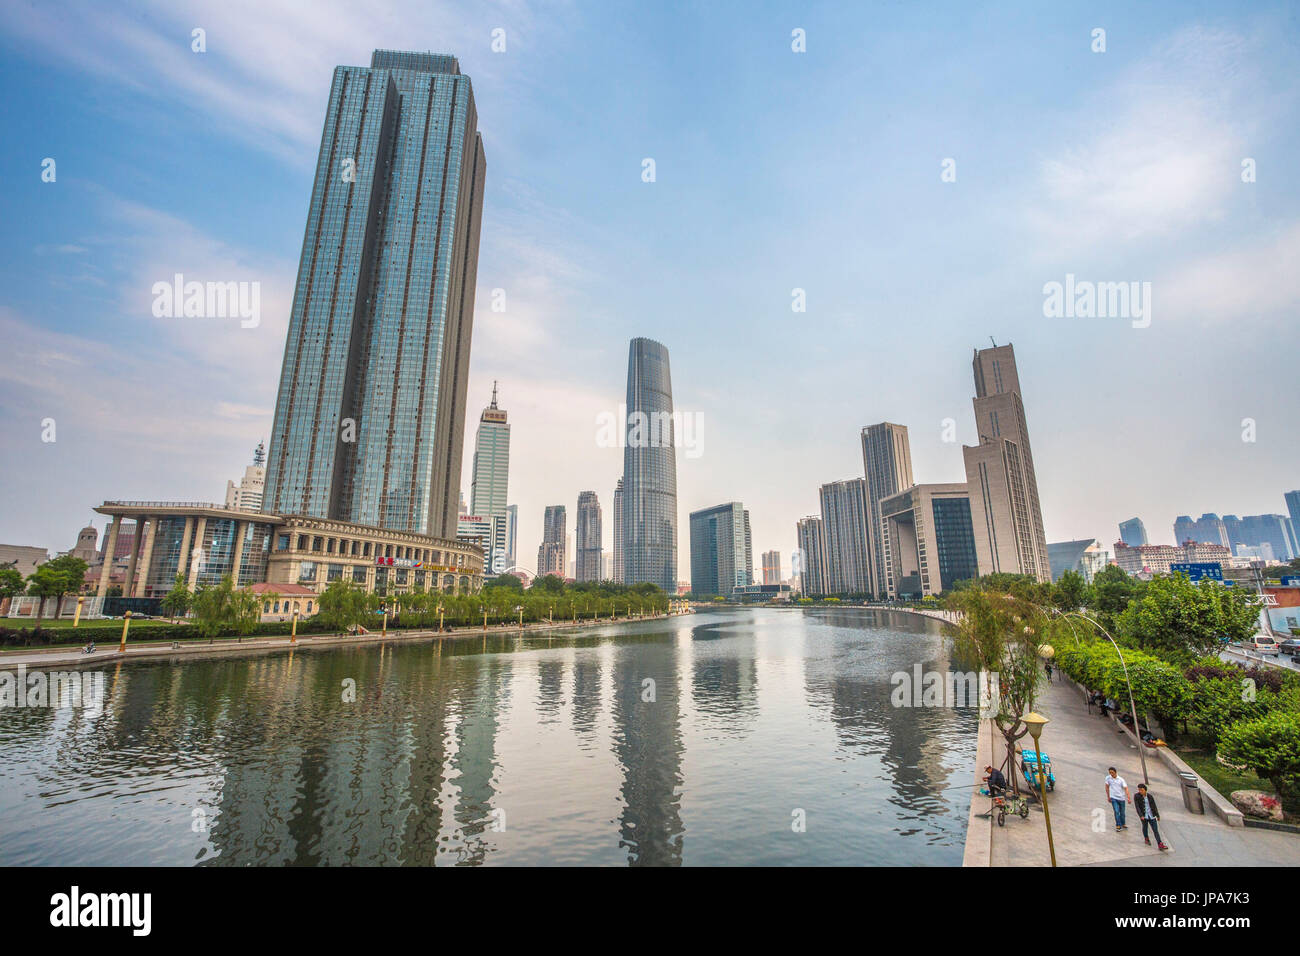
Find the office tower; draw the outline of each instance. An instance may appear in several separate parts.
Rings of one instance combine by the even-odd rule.
[[[856,478],[824,484],[820,489],[821,513],[824,535],[825,573],[824,584],[829,594],[865,594],[870,591],[867,526],[866,479]]]
[[[801,579],[801,595],[820,595],[828,593],[826,585],[826,562],[824,526],[821,518],[817,516],[809,516],[797,521],[797,537],[799,561],[792,563],[792,574],[798,574]]]
[[[1048,543],[1049,558],[1053,582],[1057,582],[1067,570],[1074,571],[1082,576],[1087,583],[1091,583],[1095,574],[1107,565],[1110,556],[1101,547],[1100,542],[1095,539],[1081,539],[1072,541]],[[1129,545],[1125,545],[1129,547],[1142,547],[1142,545]]]
[[[370,67],[339,66],[334,73],[309,208],[278,391],[266,478],[266,511],[311,516],[449,538],[455,535],[485,164],[471,84],[452,56],[375,50]]]
[[[517,562],[518,514],[518,505],[507,505],[507,546],[506,559],[507,567],[515,567]]]
[[[774,550],[762,553],[762,584],[767,585],[781,584],[781,563],[779,551]]]
[[[1149,543],[1143,522],[1138,516],[1119,523],[1120,540],[1130,547],[1139,547]]]
[[[616,484],[613,499],[613,523],[612,580],[619,583],[625,583],[624,570],[624,531],[623,516],[624,502],[623,479],[619,478]]]
[[[460,514],[457,521],[457,538],[474,542],[481,550],[484,558],[485,574],[490,566],[489,557],[492,549],[493,529],[492,521],[488,517],[472,514]]]
[[[244,474],[237,485],[234,481],[227,481],[225,504],[226,509],[258,512],[262,509],[265,475],[265,443],[259,443],[254,453],[252,464],[246,467]]]
[[[883,597],[886,592],[883,570],[884,558],[879,501],[914,485],[908,434],[905,426],[885,422],[862,428],[861,437],[866,487],[868,550],[868,590],[873,596]]]
[[[694,596],[719,596],[731,598],[736,587],[752,584],[753,575],[748,513],[738,501],[691,512],[689,519],[691,567],[691,591]]]
[[[510,426],[507,419],[507,412],[498,406],[497,382],[494,381],[491,401],[481,414],[475,445],[470,507],[473,514],[487,519],[491,524],[491,533],[485,567],[487,574],[499,573],[509,566],[507,556],[509,549],[508,506],[507,501],[510,443]]]
[[[917,599],[951,589],[958,581],[976,579],[979,575],[968,488],[964,483],[914,485],[894,495],[881,499],[880,504],[885,596],[891,599]]]
[[[623,568],[625,583],[653,582],[670,595],[676,594],[677,538],[677,511],[672,392],[668,350],[661,343],[637,337],[630,342],[626,402],[628,420],[624,459],[622,520],[623,532]]]
[[[1293,490],[1285,493],[1284,498],[1289,514],[1292,551],[1300,557],[1300,490]]]
[[[592,491],[584,491],[578,495],[575,525],[575,581],[601,581],[602,533],[602,514],[596,493]]]
[[[1269,514],[1265,515],[1248,515],[1236,522],[1233,532],[1230,536],[1229,545],[1235,555],[1239,545],[1258,548],[1266,545],[1270,547],[1274,558],[1283,562],[1288,562],[1300,555],[1295,549],[1292,542],[1292,531],[1290,519],[1284,514]],[[1225,516],[1223,520],[1226,528],[1229,516]]]
[[[1179,516],[1174,523],[1175,546],[1181,546],[1189,541],[1200,543],[1219,545],[1232,549],[1224,520],[1214,513],[1206,513],[1194,522],[1189,516]],[[1236,516],[1228,516],[1233,518],[1235,528]]]
[[[564,578],[566,572],[566,555],[565,550],[567,537],[566,526],[566,511],[563,505],[545,507],[544,518],[543,540],[538,552],[537,574],[541,576],[549,574],[554,574]]]
[[[1050,580],[1050,567],[1037,484],[1014,353],[1011,345],[974,351],[973,367],[976,393],[973,403],[980,445],[963,447],[973,525],[981,573],[1005,572],[1029,575],[1044,583]]]

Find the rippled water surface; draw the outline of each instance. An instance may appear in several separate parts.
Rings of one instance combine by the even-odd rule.
[[[559,636],[496,634],[452,640],[130,663],[104,673],[110,703],[98,715],[76,709],[0,709],[0,865],[505,864],[703,865],[742,864],[960,864],[976,725],[974,710],[896,709],[890,705],[890,676],[920,663],[946,671],[946,649],[933,621],[891,612],[737,609]],[[794,831],[801,810],[807,830]]]

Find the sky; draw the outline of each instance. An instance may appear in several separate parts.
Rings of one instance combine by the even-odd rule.
[[[269,429],[332,67],[367,64],[375,47],[454,53],[473,83],[487,163],[462,489],[468,497],[474,426],[496,379],[512,425],[510,500],[520,506],[519,562],[531,568],[548,503],[574,508],[580,490],[599,493],[608,548],[622,451],[601,440],[600,423],[624,402],[628,340],[645,335],[669,347],[676,407],[697,429],[678,457],[678,578],[689,578],[689,511],[737,499],[750,510],[755,554],[779,549],[788,575],[797,518],[817,512],[819,484],[863,475],[859,430],[879,420],[908,425],[917,482],[964,481],[961,444],[974,444],[972,350],[992,342],[1015,345],[1048,541],[1097,537],[1109,548],[1120,520],[1140,515],[1154,543],[1172,543],[1175,515],[1284,513],[1283,492],[1300,486],[1300,186],[1299,19],[1292,3],[806,3],[252,2],[60,2],[0,4],[0,347],[0,542],[67,550],[105,498],[220,501]],[[152,286],[179,273],[204,280],[260,282],[260,320],[154,318]],[[1066,279],[1150,288],[1147,317],[1045,315],[1045,286]]]

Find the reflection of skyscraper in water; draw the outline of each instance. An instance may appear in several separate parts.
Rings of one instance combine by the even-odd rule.
[[[585,650],[580,649],[572,664],[573,684],[571,714],[573,733],[589,737],[594,732],[601,707],[602,677],[601,662],[594,648]]]
[[[454,815],[460,837],[459,862],[475,865],[482,862],[492,847],[480,836],[494,824],[492,800],[496,793],[492,778],[497,765],[496,744],[500,726],[500,715],[509,696],[505,691],[506,665],[494,657],[466,659],[464,673],[457,675],[458,696],[463,702],[462,716],[455,729],[456,753],[451,763],[454,773],[451,779],[458,791]]]
[[[758,715],[757,684],[753,656],[722,652],[713,654],[710,639],[725,640],[728,632],[712,633],[714,626],[694,627],[690,651],[692,702],[697,713],[715,726],[723,726],[734,731],[751,728]]]
[[[620,847],[627,848],[630,865],[681,865],[683,832],[678,787],[682,785],[681,766],[682,746],[679,724],[679,668],[673,638],[666,635],[651,644],[637,644],[634,654],[617,654],[613,666],[614,753],[623,768],[624,778],[621,793],[624,808],[620,821]],[[655,701],[643,699],[646,678],[654,681]]]

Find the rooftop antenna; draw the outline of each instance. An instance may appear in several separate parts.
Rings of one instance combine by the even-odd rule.
[[[990,336],[990,340],[994,348],[997,348],[996,343],[993,337],[994,336]]]
[[[497,387],[498,383],[495,379],[494,381],[492,396],[490,407],[494,409],[498,408],[497,407]]]
[[[264,465],[265,459],[265,441],[263,438],[259,443],[255,450],[253,462],[255,466],[260,466]]]

